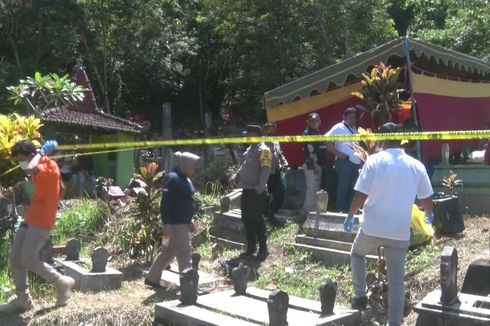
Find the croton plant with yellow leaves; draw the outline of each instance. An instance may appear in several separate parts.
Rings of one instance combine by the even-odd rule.
[[[23,173],[18,169],[8,173],[6,173],[17,165],[11,157],[10,152],[15,143],[22,140],[29,139],[33,141],[37,147],[40,145],[40,137],[41,139],[40,128],[42,125],[40,119],[34,116],[22,116],[16,113],[9,115],[0,115],[0,186],[3,187],[10,186],[19,181]]]

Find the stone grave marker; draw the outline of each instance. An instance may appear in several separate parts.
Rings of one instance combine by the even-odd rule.
[[[321,190],[316,193],[316,201],[317,213],[327,213],[328,199],[328,192],[324,190]]]
[[[71,277],[75,280],[75,284],[74,288],[83,292],[89,291],[96,292],[112,289],[117,289],[121,288],[122,282],[122,273],[115,269],[107,266],[109,255],[108,251],[102,247],[98,247],[92,252],[91,259],[92,267],[89,271],[87,260],[79,258],[76,260],[57,260],[57,263],[61,264],[64,268],[66,275]],[[76,249],[78,247],[75,242],[71,245]],[[67,259],[70,255],[67,251]],[[68,242],[67,245],[69,247]]]
[[[272,291],[267,301],[267,304],[269,316],[269,326],[284,326],[288,325],[287,316],[288,309],[289,305],[289,297],[287,293],[279,289],[275,289],[277,290]]]
[[[244,295],[246,294],[247,284],[250,278],[250,267],[244,265],[242,261],[238,267],[233,268],[231,277],[233,282],[234,290],[236,295]]]
[[[327,278],[325,282],[320,286],[320,295],[321,309],[322,315],[331,315],[333,312],[335,306],[335,302],[337,290],[337,282],[333,282],[331,279]]]
[[[441,281],[441,290],[435,290],[430,293],[420,302],[416,305],[414,309],[419,315],[416,325],[424,326],[429,325],[460,326],[477,326],[490,325],[490,298],[484,296],[457,292],[457,285],[456,281],[458,260],[456,249],[451,247],[445,247],[441,256]]]
[[[102,273],[106,271],[106,269],[107,261],[110,255],[106,249],[101,247],[97,247],[93,252],[91,257],[92,259],[92,268],[91,272],[94,273]]]
[[[192,269],[196,270],[197,272],[199,269],[199,264],[201,259],[201,255],[198,253],[192,253],[191,257],[192,265]]]
[[[197,295],[199,276],[197,271],[191,268],[187,268],[181,273],[180,278],[180,287],[181,295],[180,300],[183,305],[192,305],[196,303],[197,299]]]
[[[52,240],[48,239],[41,250],[40,255],[41,260],[51,265],[54,264],[53,255],[54,252]]]
[[[80,251],[81,247],[80,242],[78,239],[72,238],[67,241],[65,249],[66,255],[66,260],[72,261],[76,261],[80,259],[79,254],[80,256]]]
[[[444,304],[452,304],[457,298],[458,294],[457,281],[457,277],[458,259],[457,252],[456,248],[446,246],[443,250],[441,257],[440,271],[441,293],[441,302]]]

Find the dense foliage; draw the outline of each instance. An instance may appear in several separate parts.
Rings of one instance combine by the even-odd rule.
[[[39,70],[41,74],[54,73],[63,76],[70,73],[77,57],[83,57],[99,103],[106,111],[125,116],[128,111],[139,113],[152,120],[154,128],[159,128],[162,102],[173,103],[175,122],[183,127],[201,127],[205,111],[211,111],[214,119],[236,122],[250,118],[256,120],[263,120],[262,97],[264,92],[296,78],[407,33],[450,48],[483,58],[489,58],[490,26],[489,0],[307,0],[111,0],[27,1],[5,0],[0,2],[0,90]],[[7,92],[0,92],[0,110],[6,110]]]

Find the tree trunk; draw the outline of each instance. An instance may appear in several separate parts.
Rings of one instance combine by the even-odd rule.
[[[85,36],[82,37],[82,38],[86,52],[87,57],[89,62],[91,63],[91,67],[93,70],[95,74],[97,82],[100,88],[104,98],[104,104],[105,102],[106,95],[107,93],[102,78],[98,69],[90,54],[90,50],[87,42]]]
[[[17,66],[20,68],[21,68],[21,65],[19,52],[16,44],[14,40],[10,34],[9,36],[9,41],[12,47],[12,49],[14,53],[15,58]]]

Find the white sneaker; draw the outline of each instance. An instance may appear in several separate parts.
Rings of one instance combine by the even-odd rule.
[[[71,295],[71,291],[75,283],[74,279],[68,276],[61,276],[61,277],[56,284],[57,288],[57,295],[58,295],[57,299],[56,306],[62,306],[66,305],[67,302]]]
[[[34,308],[34,304],[32,299],[29,293],[23,293],[17,295],[16,298],[5,304],[1,305],[0,306],[0,314],[4,314],[21,313],[30,310]]]

